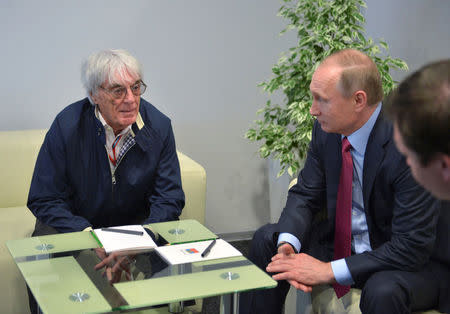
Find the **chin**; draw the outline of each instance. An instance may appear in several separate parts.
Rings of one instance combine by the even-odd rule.
[[[137,118],[137,114],[135,113],[129,113],[121,116],[120,121],[127,124],[133,123],[135,122]]]
[[[450,200],[450,191],[447,189],[445,189],[445,185],[439,186],[428,187],[424,185],[423,186],[424,188],[430,191],[431,194],[436,198],[442,200]]]
[[[322,130],[327,133],[337,133],[336,131],[332,129],[328,126],[327,125],[320,122],[319,123],[320,125]]]
[[[134,119],[122,119],[121,123],[120,123],[123,128],[125,128],[130,125],[131,125],[136,122],[136,118],[132,118]]]

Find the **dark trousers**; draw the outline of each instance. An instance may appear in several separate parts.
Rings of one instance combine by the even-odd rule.
[[[423,271],[417,272],[393,271],[383,271],[375,273],[368,279],[362,287],[357,287],[362,289],[360,308],[363,313],[408,313],[433,308],[437,306],[439,291],[439,279],[432,272],[429,267],[425,267]],[[285,281],[280,281],[276,288],[263,290],[259,290],[241,294],[240,301],[240,314],[275,314],[282,313],[284,302],[289,289],[289,284]],[[256,265],[265,271],[266,267],[277,250],[276,245],[276,239],[274,239],[275,225],[269,224],[257,230],[252,240],[249,255],[249,259]]]
[[[54,234],[58,234],[59,232],[55,229],[45,224],[44,224],[38,220],[36,220],[35,228],[32,234],[33,238],[35,236],[41,236]],[[33,314],[37,314],[38,312],[38,305],[31,291],[27,284],[27,290],[29,298],[29,302],[30,312]]]
[[[287,281],[279,281],[277,287],[272,289],[265,289],[243,293],[242,292],[239,301],[240,309],[240,314],[281,314],[283,309],[285,299],[290,287]],[[249,259],[251,261],[260,268],[265,271],[266,266],[270,263],[271,259],[277,252],[276,242],[274,241],[275,225],[271,224],[267,224],[256,231],[250,244]]]

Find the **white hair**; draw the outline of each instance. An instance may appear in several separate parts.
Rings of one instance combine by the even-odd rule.
[[[127,74],[142,80],[143,78],[140,65],[136,58],[131,55],[128,51],[120,49],[109,49],[91,54],[83,63],[81,69],[81,80],[91,104],[94,104],[91,96],[95,94],[100,86],[106,82],[112,84],[119,83],[117,77],[123,80],[126,74]]]

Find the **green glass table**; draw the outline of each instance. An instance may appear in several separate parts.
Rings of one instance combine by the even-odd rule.
[[[96,313],[125,312],[145,309],[147,313],[179,313],[183,311],[183,305],[198,299],[213,296],[221,296],[221,313],[238,313],[239,293],[256,289],[272,288],[278,285],[275,281],[243,256],[176,265],[169,265],[154,251],[146,252],[135,255],[128,271],[128,276],[122,276],[121,280],[114,283],[108,281],[103,270],[94,270],[94,266],[101,261],[95,252],[99,245],[90,232],[77,232],[44,236],[8,241],[6,245],[39,305],[41,311],[45,313]],[[148,226],[158,238],[159,243],[176,244],[215,239],[217,236],[195,220],[181,220],[177,221],[152,224]]]

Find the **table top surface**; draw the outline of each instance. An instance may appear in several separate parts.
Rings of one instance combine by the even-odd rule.
[[[100,245],[89,232],[70,233],[44,236],[8,241],[7,246],[14,260],[44,313],[66,313],[104,313],[113,311],[146,308],[170,303],[251,290],[276,287],[276,282],[243,256],[175,265],[168,265],[154,250],[133,255],[132,262],[126,269],[127,276],[123,275],[121,279],[113,283],[108,280],[103,269],[95,270],[94,266],[101,261],[96,252]],[[176,244],[215,239],[217,236],[195,220],[181,220],[177,221],[152,224],[147,226],[159,237],[159,243]]]

